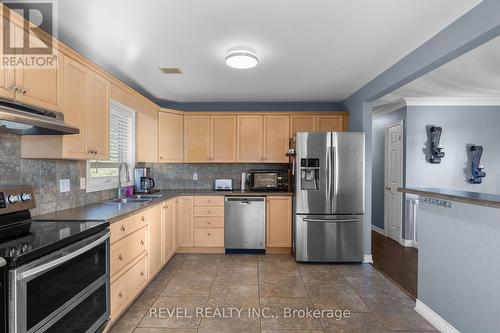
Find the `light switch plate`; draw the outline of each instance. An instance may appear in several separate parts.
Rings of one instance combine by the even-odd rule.
[[[86,179],[87,178],[84,177],[80,178],[80,188],[81,190],[85,190],[86,188]]]
[[[197,181],[198,179],[198,174],[197,173],[193,173],[193,178],[192,176],[193,181]]]
[[[70,190],[70,179],[60,179],[59,186],[60,184],[60,192],[62,193],[71,191]]]

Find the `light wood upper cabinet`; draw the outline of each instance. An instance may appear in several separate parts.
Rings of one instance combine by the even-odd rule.
[[[324,131],[333,131],[340,132],[346,130],[344,127],[344,116],[340,115],[320,115],[318,116],[317,117],[317,131],[323,132]]]
[[[263,161],[266,163],[288,163],[289,159],[287,155],[289,144],[289,115],[264,115],[264,150]]]
[[[159,156],[159,162],[166,163],[166,162],[173,163],[183,163],[183,135],[184,131],[183,116],[179,114],[163,112],[159,112],[159,142],[158,146]]]
[[[267,247],[291,247],[292,211],[291,196],[267,196],[267,205],[266,244]]]
[[[163,205],[159,205],[154,207],[149,210],[150,217],[149,222],[149,252],[149,276],[152,277],[156,275],[161,269],[165,263],[163,251],[164,227],[162,217]]]
[[[244,115],[240,116],[237,116],[237,144],[238,162],[262,163],[263,157],[263,116],[259,115]]]
[[[18,87],[15,98],[18,102],[32,105],[44,109],[48,109],[58,111],[64,111],[62,107],[63,101],[63,61],[64,55],[57,50],[57,41],[53,41],[54,62],[52,66],[47,66],[47,68],[33,68],[17,66],[15,70],[15,86]],[[46,44],[33,33],[24,31],[21,27],[16,26],[15,31],[16,39],[24,39],[29,43],[30,47],[40,47],[45,48]]]
[[[96,73],[93,72],[91,76],[90,103],[88,130],[89,134],[89,148],[94,151],[95,159],[100,160],[104,160],[109,159],[109,96],[110,90],[109,82],[104,78]]]
[[[237,134],[237,120],[235,115],[212,115],[210,118],[210,162],[236,162],[237,158],[236,136]]]
[[[68,135],[63,137],[64,143],[64,157],[72,157],[80,159],[86,159],[89,155],[89,150],[87,137],[88,135],[87,130],[88,126],[87,121],[87,116],[89,108],[90,72],[88,68],[69,58],[65,58],[64,63],[64,98],[65,122],[80,129],[80,133],[76,135]]]
[[[15,94],[12,88],[14,84],[15,75],[13,69],[5,66],[0,69],[0,97],[8,99],[15,99]],[[0,44],[1,54],[3,58],[4,52],[3,53],[4,46],[4,41],[3,37],[4,33],[4,26],[7,24],[11,24],[6,20],[1,18],[0,23]]]
[[[316,129],[316,116],[312,115],[291,115],[290,118],[290,137],[294,137],[295,136],[297,132],[306,132],[315,131]]]
[[[179,204],[177,217],[179,233],[179,247],[193,247],[194,245],[193,235],[194,231],[193,214],[194,216],[193,207],[193,196],[183,196],[178,199]]]
[[[137,158],[138,162],[150,162],[154,163],[158,162],[158,148],[160,142],[158,132],[158,124],[159,122],[158,115],[155,116],[141,112],[137,112]]]
[[[208,162],[210,155],[210,115],[184,115],[184,162]]]

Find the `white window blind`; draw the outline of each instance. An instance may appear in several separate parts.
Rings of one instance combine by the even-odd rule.
[[[136,154],[135,149],[135,111],[115,101],[111,101],[110,105],[109,130],[109,153],[110,157],[109,161],[88,161],[88,178],[87,191],[93,191],[105,189],[116,188],[118,184],[118,169],[121,162],[128,163],[130,177],[132,177],[131,172],[135,163],[135,158]],[[126,176],[122,172],[122,184],[126,185]]]

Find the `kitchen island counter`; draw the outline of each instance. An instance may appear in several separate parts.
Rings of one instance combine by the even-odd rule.
[[[438,188],[398,188],[399,192],[411,194],[438,199],[447,200],[490,207],[495,208],[500,208],[500,195],[483,193],[479,192],[473,192],[454,190]]]

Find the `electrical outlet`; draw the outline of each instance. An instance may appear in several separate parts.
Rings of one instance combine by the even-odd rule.
[[[197,181],[198,179],[198,174],[197,173],[193,173],[192,179],[194,180],[192,181]]]
[[[86,188],[86,179],[87,178],[84,177],[80,178],[80,188],[81,190],[85,190]]]
[[[70,190],[70,179],[60,179],[60,184],[59,182],[60,187],[60,191],[61,193],[65,192],[69,192]]]

